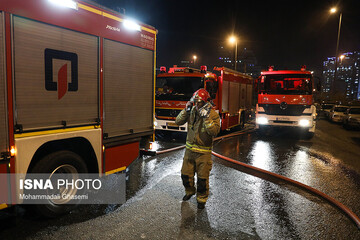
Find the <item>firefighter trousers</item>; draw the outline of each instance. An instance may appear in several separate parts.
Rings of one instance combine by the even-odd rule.
[[[194,195],[196,192],[197,202],[202,203],[206,203],[209,195],[209,177],[212,166],[211,153],[202,153],[194,152],[188,149],[186,149],[183,160],[183,163],[181,171],[181,176],[185,190],[186,195]],[[197,187],[195,187],[194,182],[194,177],[196,172],[197,176]]]

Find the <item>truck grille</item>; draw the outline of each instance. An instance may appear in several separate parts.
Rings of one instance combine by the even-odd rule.
[[[169,117],[177,117],[177,116],[181,111],[182,110],[170,109],[157,109],[155,110],[156,116]]]
[[[304,115],[303,112],[306,108],[310,108],[310,106],[304,105],[287,105],[285,109],[281,109],[280,106],[280,104],[261,104],[263,105],[259,105],[259,106],[264,108],[265,112],[265,114],[272,115],[278,115],[295,116],[299,116]]]

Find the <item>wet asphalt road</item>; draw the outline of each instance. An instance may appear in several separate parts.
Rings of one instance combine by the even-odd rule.
[[[201,211],[196,210],[196,201],[193,197],[189,202],[182,202],[183,190],[180,175],[181,161],[184,150],[151,157],[146,156],[135,161],[128,172],[127,191],[127,202],[123,205],[90,205],[82,206],[61,218],[49,220],[37,219],[30,213],[18,207],[14,208],[18,215],[8,211],[0,213],[2,230],[0,234],[0,239],[167,239],[360,239],[360,231],[351,220],[336,208],[320,198],[290,185],[270,179],[263,179],[241,172],[239,168],[213,156],[214,163],[210,178],[211,194],[205,209]],[[263,169],[280,174],[313,187],[333,197],[351,209],[355,214],[360,215],[360,131],[348,131],[339,126],[320,119],[314,139],[304,141],[298,132],[286,130],[272,131],[266,136],[259,136],[256,132],[217,141],[214,146],[214,151],[226,156]],[[183,144],[184,138],[175,141],[170,138],[158,143],[161,149]]]

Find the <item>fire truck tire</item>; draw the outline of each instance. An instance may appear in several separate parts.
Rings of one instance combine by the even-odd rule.
[[[31,173],[49,173],[47,174],[56,173],[65,173],[74,175],[80,173],[88,173],[87,167],[82,158],[77,154],[71,151],[64,150],[60,151],[54,152],[44,157],[38,162],[36,164],[31,171]],[[35,211],[40,215],[47,218],[53,218],[67,213],[76,207],[76,204],[64,204],[68,202],[59,202],[48,200],[48,204],[42,204],[34,205]]]
[[[245,117],[243,113],[242,113],[240,117],[240,121],[238,125],[237,125],[233,128],[235,131],[239,131],[243,129],[244,129],[245,125]]]
[[[240,123],[240,129],[243,129],[245,126],[245,114],[243,113],[241,114]]]

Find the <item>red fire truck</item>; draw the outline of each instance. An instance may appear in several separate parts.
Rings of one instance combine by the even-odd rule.
[[[248,121],[252,111],[253,103],[253,85],[254,81],[252,77],[248,75],[223,67],[214,67],[213,71],[218,75],[218,88],[215,100],[214,101],[216,105],[220,115],[221,119],[221,130],[225,130],[234,127],[243,128],[246,121]]]
[[[269,127],[278,127],[282,126],[291,127],[297,127],[305,129],[308,133],[308,137],[310,138],[314,135],[316,124],[316,108],[313,104],[313,100],[312,96],[313,90],[313,77],[311,72],[306,70],[304,65],[301,70],[282,70],[274,71],[273,67],[269,67],[269,71],[264,71],[258,79],[256,84],[258,96],[258,102],[256,106],[256,128],[262,131]]]
[[[173,66],[167,73],[165,67],[161,67],[161,73],[157,74],[156,87],[156,100],[155,130],[162,130],[187,132],[187,124],[179,126],[175,124],[175,118],[185,106],[187,101],[189,101],[193,93],[200,88],[204,88],[209,92],[213,99],[215,109],[219,114],[221,118],[221,131],[235,127],[243,127],[249,116],[252,104],[253,81],[251,77],[224,67],[214,67],[213,72],[208,72],[206,66],[202,66],[200,70],[187,67],[181,67]]]
[[[0,66],[2,70],[0,74],[0,150],[0,173],[26,174],[38,171],[53,173],[57,171],[76,173],[85,172],[106,175],[123,171],[138,157],[140,138],[153,134],[155,67],[156,28],[129,19],[115,12],[84,1],[60,0],[0,0]],[[16,198],[20,190],[11,179],[0,183],[0,209],[13,204],[22,202]],[[41,207],[48,215],[55,215],[61,212],[62,206],[55,203],[51,203]]]

